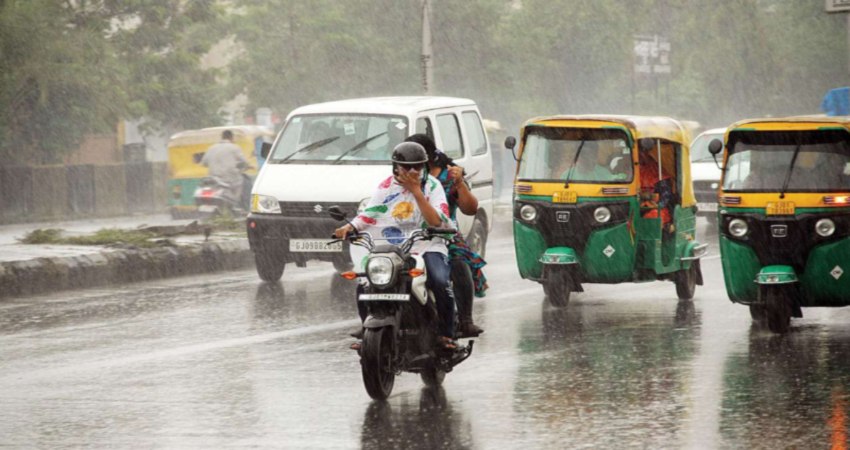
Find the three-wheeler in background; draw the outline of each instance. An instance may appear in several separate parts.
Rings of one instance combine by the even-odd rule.
[[[781,333],[788,331],[791,317],[802,317],[802,307],[819,306],[845,306],[850,304],[850,173],[850,117],[791,117],[739,121],[728,128],[724,145],[719,139],[711,142],[709,148],[713,155],[722,154],[723,176],[719,194],[718,226],[720,250],[726,290],[731,301],[748,305],[754,322],[766,324],[771,331]]]
[[[508,137],[505,143],[518,161],[513,204],[513,228],[518,267],[521,277],[541,283],[550,304],[557,307],[567,306],[571,292],[582,292],[584,283],[614,283],[666,280],[674,282],[679,299],[692,299],[697,284],[703,284],[699,261],[707,246],[696,241],[696,205],[690,173],[687,130],[676,120],[663,117],[581,115],[541,117],[529,120],[522,126],[518,150],[516,138]]]

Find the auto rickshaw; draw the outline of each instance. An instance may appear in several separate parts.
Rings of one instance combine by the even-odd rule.
[[[791,117],[740,121],[727,128],[725,146],[718,138],[709,144],[709,151],[716,156],[722,152],[723,175],[719,193],[718,223],[721,258],[727,294],[732,302],[748,305],[755,323],[765,323],[772,332],[781,333],[788,331],[791,317],[802,317],[802,307],[819,306],[847,306],[850,302],[850,266],[850,117]]]
[[[708,246],[695,240],[696,206],[689,170],[688,133],[678,121],[663,117],[580,115],[542,117],[529,120],[522,127],[518,151],[513,153],[518,162],[513,203],[513,228],[518,267],[521,276],[541,283],[550,304],[557,307],[567,306],[571,292],[581,292],[585,283],[614,283],[665,280],[674,281],[679,299],[692,299],[696,285],[703,284],[699,261]],[[513,151],[517,140],[509,136],[504,145]]]
[[[221,135],[224,130],[232,130],[234,137],[234,143],[242,148],[244,154],[252,167],[245,173],[253,179],[262,163],[260,154],[262,142],[271,142],[274,138],[274,132],[265,127],[253,125],[233,125],[235,126],[215,127],[182,131],[171,136],[168,145],[169,179],[169,208],[173,218],[193,217],[196,213],[197,208],[193,194],[203,178],[207,176],[209,170],[198,162],[209,147],[221,141]]]

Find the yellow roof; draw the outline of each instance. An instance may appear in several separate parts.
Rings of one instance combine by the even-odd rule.
[[[587,115],[558,115],[538,117],[526,121],[523,127],[532,126],[553,126],[598,128],[603,126],[607,123],[628,128],[635,139],[648,138],[662,139],[687,144],[690,140],[690,132],[678,121],[669,117],[657,116],[610,115],[602,115],[591,114]]]
[[[777,130],[812,130],[827,127],[842,127],[850,130],[850,116],[826,116],[819,115],[815,116],[794,116],[775,118],[767,118],[747,119],[736,122],[728,127],[727,133],[735,130],[744,128],[764,131]]]
[[[171,136],[168,146],[184,146],[202,144],[207,144],[217,142],[221,139],[221,135],[224,130],[231,130],[234,135],[234,140],[239,140],[244,136],[257,136],[259,135],[273,137],[273,132],[266,127],[255,125],[235,125],[231,126],[210,127],[196,130],[188,130],[177,133]]]

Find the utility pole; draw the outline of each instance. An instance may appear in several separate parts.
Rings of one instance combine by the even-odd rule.
[[[433,88],[433,68],[432,39],[430,25],[430,9],[429,0],[422,0],[422,40],[421,63],[423,90],[425,95],[431,95]]]

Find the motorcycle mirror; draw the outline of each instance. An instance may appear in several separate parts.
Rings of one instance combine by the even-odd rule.
[[[328,207],[328,210],[329,213],[332,218],[338,221],[342,221],[346,220],[346,215],[339,206],[335,205]]]
[[[272,144],[267,142],[263,142],[261,145],[261,151],[260,153],[263,159],[267,159],[269,154],[271,150]]]

